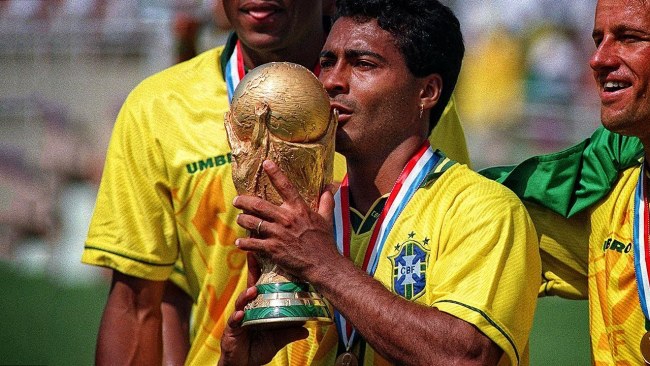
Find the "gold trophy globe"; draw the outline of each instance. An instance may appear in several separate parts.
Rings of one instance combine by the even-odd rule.
[[[282,200],[262,168],[262,162],[266,159],[274,161],[293,183],[312,210],[316,210],[320,195],[326,184],[331,183],[333,175],[334,139],[338,117],[336,111],[331,111],[328,96],[321,83],[312,72],[300,65],[285,62],[263,64],[247,73],[235,90],[230,109],[225,118],[225,125],[232,152],[232,173],[234,184],[239,194],[254,195],[278,205]],[[258,297],[246,306],[243,325],[276,326],[292,323],[332,323],[331,313],[326,302],[309,284],[284,272],[267,258],[256,256],[261,268],[261,276],[256,285],[258,292]]]

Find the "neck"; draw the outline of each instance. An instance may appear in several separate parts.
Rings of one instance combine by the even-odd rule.
[[[244,64],[248,69],[252,69],[258,66],[271,62],[290,62],[299,64],[311,70],[315,67],[319,59],[320,52],[326,36],[322,29],[318,32],[310,33],[307,38],[295,42],[291,46],[279,49],[261,50],[256,50],[249,47],[242,43],[242,53]]]
[[[359,159],[349,158],[347,161],[350,205],[362,213],[366,213],[377,199],[385,194],[390,193],[403,170],[406,165],[423,143],[425,139],[413,136],[385,155],[379,156],[375,156],[370,159]]]

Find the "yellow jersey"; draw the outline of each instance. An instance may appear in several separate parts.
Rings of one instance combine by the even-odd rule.
[[[440,154],[441,159],[435,169],[442,168],[437,177],[422,184],[397,219],[382,248],[374,277],[392,292],[411,301],[436,308],[474,325],[505,352],[500,365],[528,365],[527,343],[534,313],[541,272],[541,268],[535,230],[523,204],[511,191],[497,183],[481,177],[464,165],[454,164]],[[365,216],[350,208],[351,233],[350,256],[356,266],[361,267],[368,248],[372,230],[386,200],[386,195],[377,201]],[[328,326],[314,359],[313,365],[333,365],[338,354],[344,351],[335,326]],[[386,365],[390,364],[361,339],[351,349],[357,355],[360,365]],[[405,267],[415,270],[406,272],[398,270]]]
[[[640,172],[640,165],[623,171],[609,194],[598,203],[568,219],[562,217],[534,204],[526,203],[540,238],[540,246],[543,269],[543,280],[540,295],[558,295],[570,298],[589,298],[590,331],[593,363],[597,365],[642,365],[643,361],[640,351],[641,336],[645,333],[644,316],[641,310],[635,275],[633,242],[634,196]]]

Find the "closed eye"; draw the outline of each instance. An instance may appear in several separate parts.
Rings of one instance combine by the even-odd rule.
[[[325,69],[333,67],[335,64],[335,60],[328,58],[321,57],[320,62],[319,60],[321,69]]]
[[[364,59],[358,59],[354,64],[355,67],[365,69],[369,69],[376,68],[377,66],[375,63]]]

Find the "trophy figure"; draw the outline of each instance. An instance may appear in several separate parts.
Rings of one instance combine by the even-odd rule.
[[[316,210],[321,192],[327,183],[331,183],[333,174],[334,138],[338,117],[337,111],[331,111],[328,96],[322,85],[312,72],[300,65],[284,62],[263,64],[252,70],[241,80],[234,93],[230,109],[225,118],[225,125],[232,152],[232,167],[234,184],[239,194],[254,195],[279,205],[282,200],[262,168],[265,158],[274,161],[293,183],[312,210]],[[268,259],[258,255],[257,259],[261,268],[261,277],[257,283],[258,297],[245,307],[244,326],[255,325],[265,326],[308,322],[331,323],[331,315],[328,306],[321,296],[307,283],[284,272]]]

